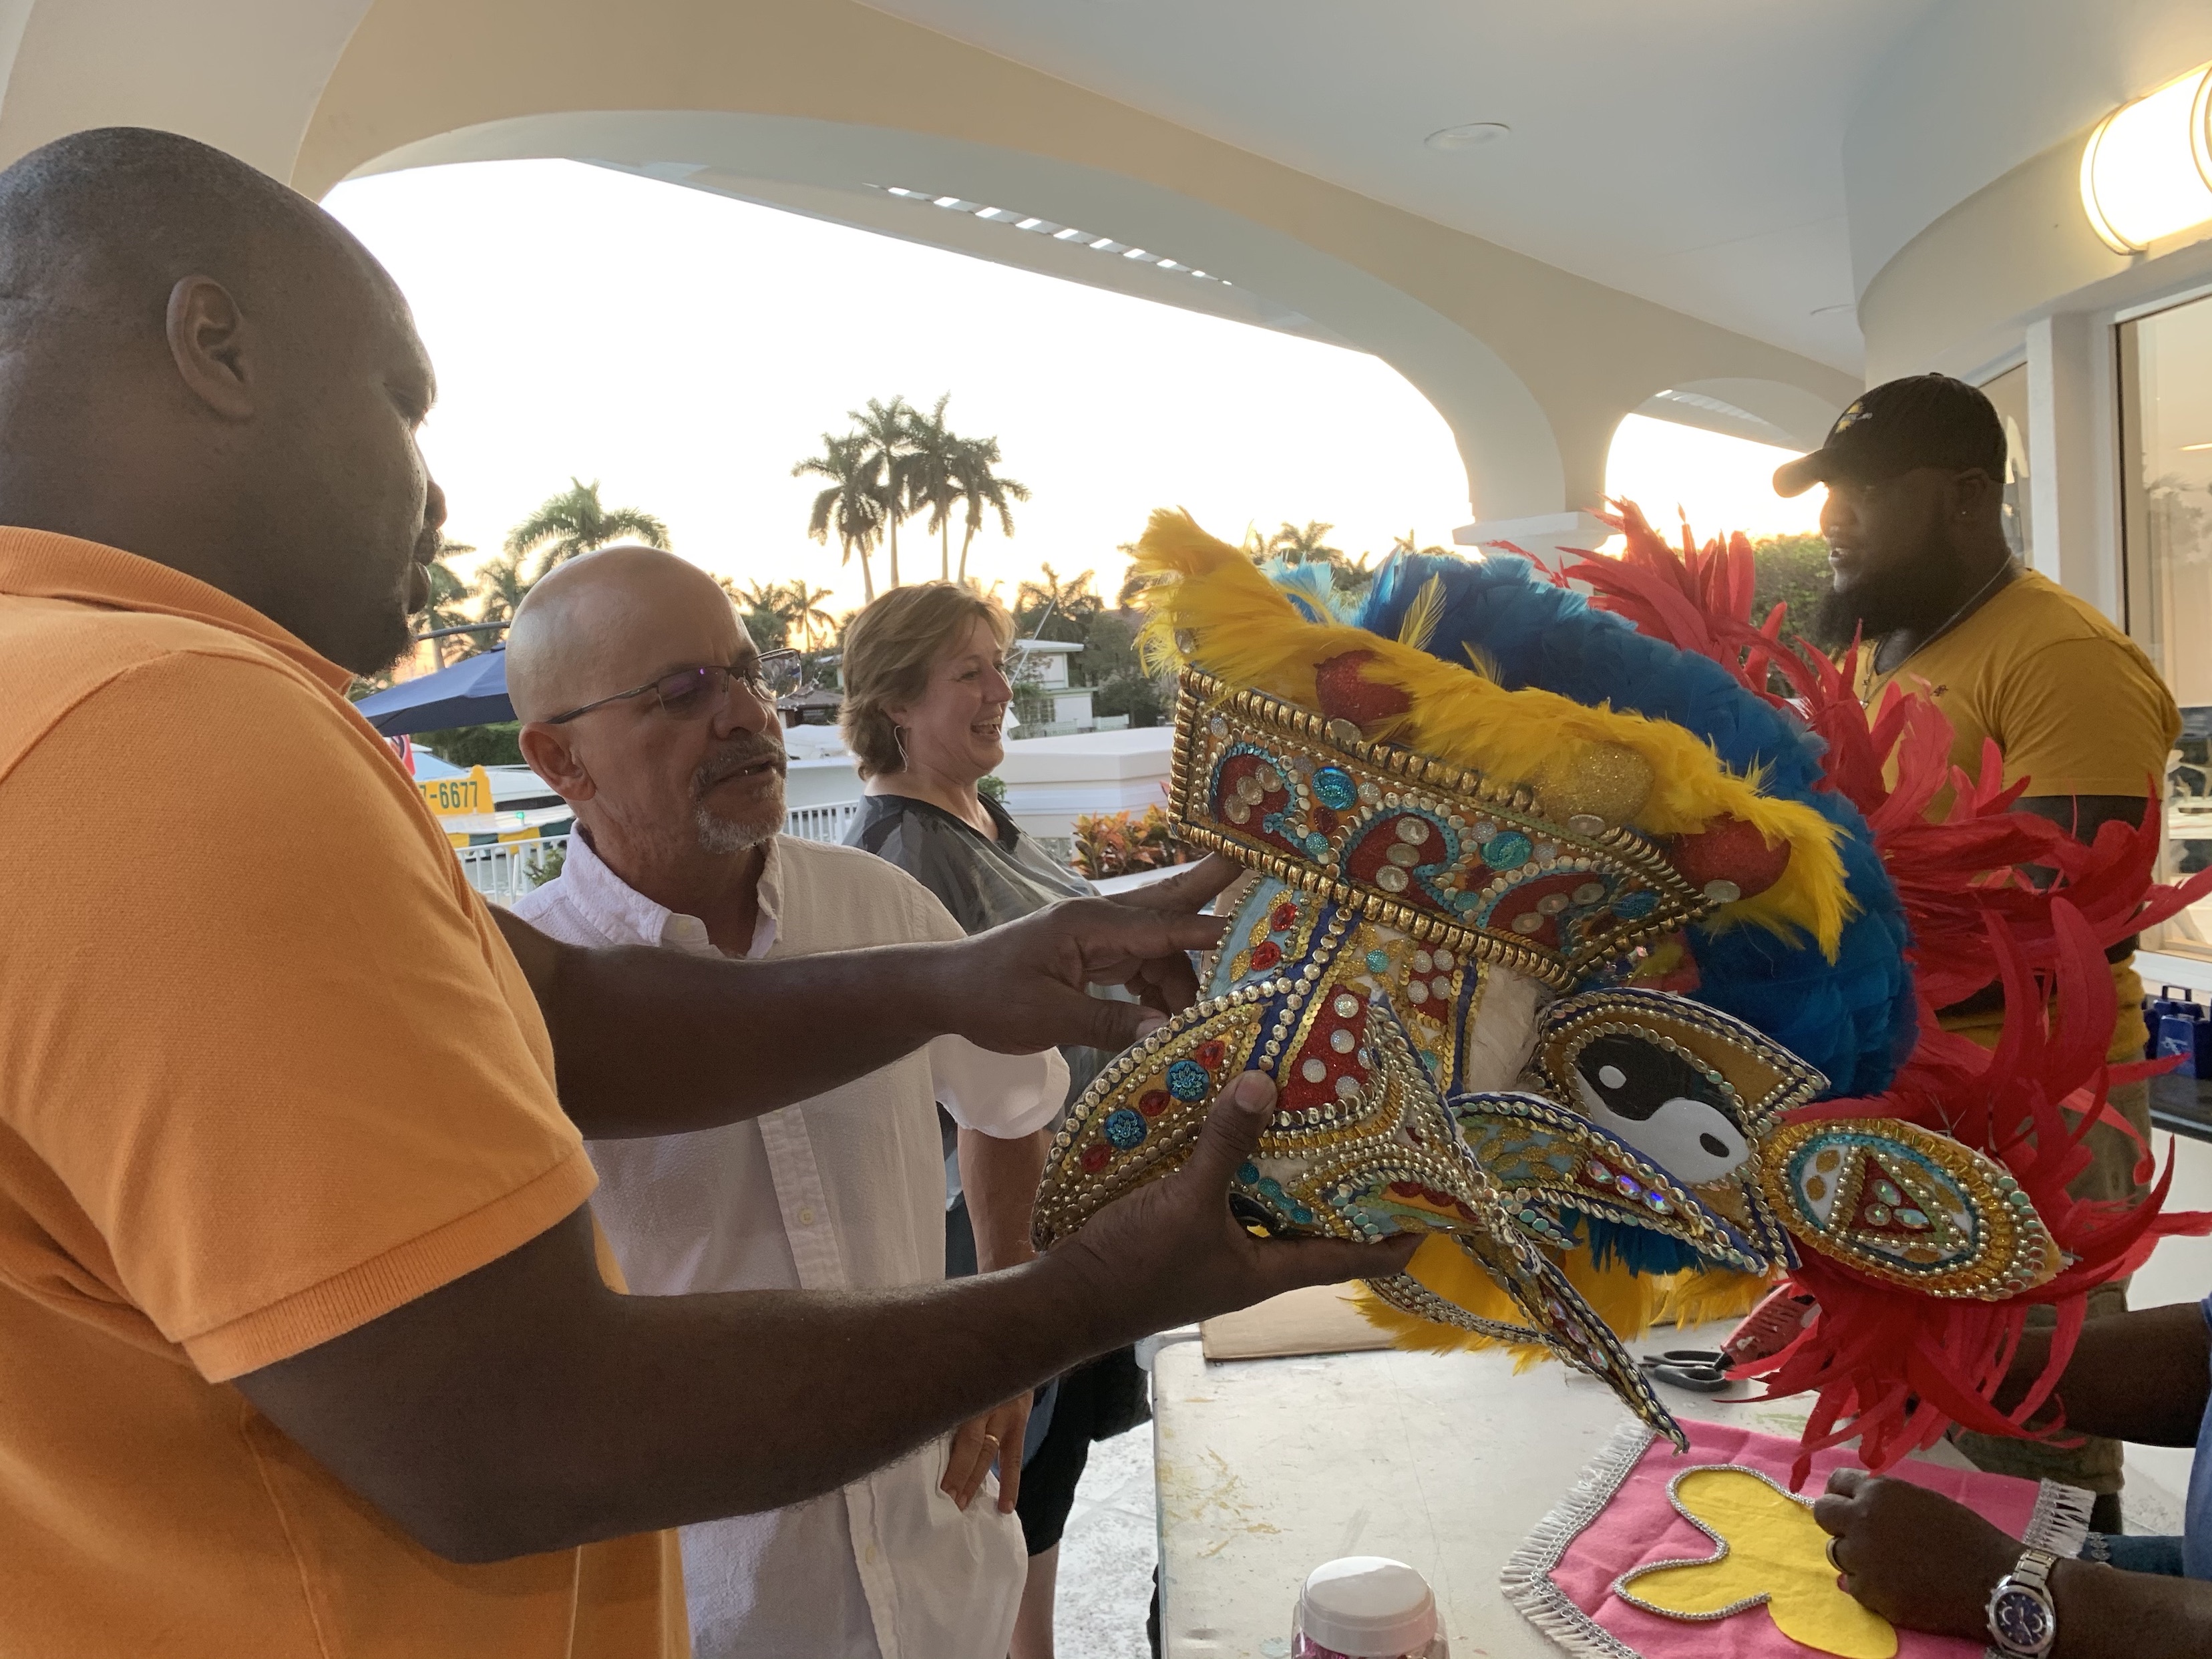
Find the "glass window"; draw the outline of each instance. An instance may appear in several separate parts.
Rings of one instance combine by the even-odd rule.
[[[2169,757],[2166,808],[2167,877],[2193,872],[2212,865],[2212,300],[2204,298],[2120,325],[2118,339],[2122,383],[2122,479],[2130,628],[2168,683],[2183,713],[2183,731],[2177,750]],[[2160,945],[2166,949],[2212,957],[2212,901],[2206,901],[2166,926]]]
[[[2030,557],[2030,507],[2028,477],[2028,388],[2027,364],[2023,363],[1984,384],[1980,388],[1991,401],[2004,427],[2008,450],[2003,493],[2003,529],[2014,556],[2026,562]]]

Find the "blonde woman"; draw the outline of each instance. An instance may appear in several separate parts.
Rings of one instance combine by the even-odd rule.
[[[934,582],[896,588],[874,600],[849,624],[843,644],[842,727],[866,783],[864,808],[847,841],[897,864],[932,891],[970,933],[1094,890],[1018,828],[1002,805],[977,787],[1004,760],[1004,717],[1012,701],[1013,623],[1001,607],[957,584]],[[1012,1659],[1050,1659],[1058,1546],[1091,1442],[1131,1428],[1146,1419],[1143,1379],[1128,1349],[1106,1356],[1041,1391],[1025,1443],[1016,1503],[1031,1559],[1012,1648]],[[964,1189],[948,1208],[948,1273],[1012,1266],[1032,1254],[1027,1237],[975,1237],[970,1231]],[[1003,1156],[985,1167],[975,1154],[990,1150],[962,1131],[957,1168],[963,1186],[1000,1199],[985,1182],[1016,1178]],[[1066,1048],[1073,1100],[1109,1057],[1094,1049]],[[1033,1193],[1049,1131],[1040,1133],[1027,1183]],[[990,1214],[1018,1213],[1018,1206],[994,1200],[977,1206]]]

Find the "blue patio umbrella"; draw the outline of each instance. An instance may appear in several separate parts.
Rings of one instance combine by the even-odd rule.
[[[360,701],[355,706],[377,731],[388,737],[451,727],[505,721],[516,718],[507,692],[503,649],[495,648],[443,670],[403,683]]]

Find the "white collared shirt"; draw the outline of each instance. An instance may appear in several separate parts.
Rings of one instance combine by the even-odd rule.
[[[592,1204],[634,1294],[667,1294],[769,1288],[890,1288],[942,1278],[945,1177],[934,1102],[965,1127],[1006,1138],[1047,1126],[1064,1098],[1067,1073],[1058,1053],[1007,1057],[943,1036],[891,1065],[827,1093],[753,1120],[683,1135],[587,1143],[601,1182]],[[999,1512],[990,1477],[964,1514],[939,1488],[948,1443],[943,1438],[836,1492],[782,1510],[683,1528],[684,1571],[696,1659],[756,1655],[827,1659],[1003,1659],[1027,1565],[1018,1521]],[[759,887],[760,921],[748,957],[784,956],[963,936],[941,903],[900,869],[863,851],[777,836],[769,843]],[[515,903],[514,913],[556,939],[583,945],[646,945],[715,955],[703,923],[647,900],[620,880],[578,834],[571,837],[562,875]],[[839,1021],[868,1017],[856,1006],[792,1039],[835,1042]],[[732,1410],[744,1411],[742,1387],[732,1389]]]

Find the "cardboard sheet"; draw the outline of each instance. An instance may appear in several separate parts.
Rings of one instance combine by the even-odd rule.
[[[1270,1299],[1238,1312],[1205,1321],[1200,1327],[1204,1356],[1208,1361],[1285,1357],[1379,1350],[1390,1346],[1389,1336],[1361,1316],[1353,1303],[1354,1285],[1304,1287]]]

